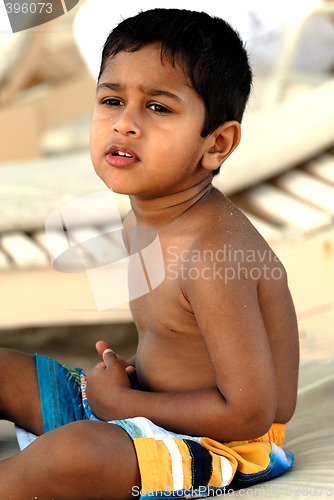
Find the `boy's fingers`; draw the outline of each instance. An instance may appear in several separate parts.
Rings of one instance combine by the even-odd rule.
[[[96,343],[96,349],[102,360],[103,358],[103,353],[107,348],[108,350],[109,346],[105,341],[101,340]]]
[[[132,365],[128,365],[125,369],[126,373],[129,375],[131,375],[135,373],[135,371],[136,371],[134,366]]]
[[[117,357],[113,350],[109,348],[108,348],[103,351],[102,358],[106,366],[115,360],[119,361],[118,360]]]

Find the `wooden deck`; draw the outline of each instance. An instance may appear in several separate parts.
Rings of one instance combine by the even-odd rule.
[[[334,150],[330,150],[295,168],[248,189],[231,195],[231,199],[241,208],[245,210],[260,232],[269,240],[274,240],[283,236],[309,235],[317,231],[330,227],[334,221]]]

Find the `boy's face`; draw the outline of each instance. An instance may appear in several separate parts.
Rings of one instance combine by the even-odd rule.
[[[205,116],[205,104],[195,90],[188,84],[183,69],[177,64],[174,68],[166,59],[161,63],[160,45],[149,45],[135,52],[121,52],[109,60],[99,81],[93,113],[91,131],[91,155],[95,170],[108,187],[117,192],[145,198],[153,198],[187,189],[211,174],[201,166],[201,159],[208,145],[208,138],[201,137]]]

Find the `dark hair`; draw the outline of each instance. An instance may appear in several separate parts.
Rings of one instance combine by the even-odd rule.
[[[99,80],[109,59],[121,51],[133,52],[148,44],[161,43],[161,59],[166,58],[174,67],[176,63],[181,63],[185,73],[190,80],[193,87],[203,99],[206,109],[206,117],[201,136],[205,137],[214,131],[218,126],[227,121],[234,120],[241,121],[250,92],[252,76],[247,54],[240,38],[227,22],[219,18],[210,16],[206,13],[175,9],[162,9],[158,8],[140,13],[133,17],[124,20],[109,34],[103,49]],[[219,168],[213,174],[218,174]]]

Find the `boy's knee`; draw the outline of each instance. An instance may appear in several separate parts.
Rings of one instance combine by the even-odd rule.
[[[64,472],[68,471],[73,475],[75,468],[80,474],[80,469],[86,470],[88,464],[90,464],[92,468],[99,458],[103,445],[103,437],[97,433],[91,421],[77,421],[64,426],[45,434],[45,445],[48,449],[48,455],[52,458],[50,465],[55,464],[56,468],[63,468]]]
[[[48,433],[40,438],[40,456],[44,458],[40,474],[52,481],[62,476],[62,495],[65,487],[68,491],[66,493],[69,498],[80,498],[83,493],[92,495],[88,498],[114,498],[113,496],[104,496],[110,490],[111,484],[120,495],[115,497],[116,499],[128,498],[127,493],[135,485],[140,485],[139,473],[136,455],[132,442],[128,435],[118,426],[106,423],[87,421],[78,421],[64,426]]]
[[[0,348],[0,360],[6,362],[6,360],[10,360],[12,356],[14,351],[11,350],[7,348],[1,347]]]
[[[22,455],[26,453],[26,461],[30,463],[28,482],[33,483],[37,474],[41,489],[58,498],[82,498],[94,476],[98,477],[99,467],[101,467],[98,450],[101,446],[98,439],[94,439],[94,434],[86,422],[75,422],[56,429],[41,436],[23,451]],[[34,463],[35,467],[30,464]]]
[[[65,473],[70,467],[73,475],[75,468],[79,474],[80,470],[87,471],[87,466],[92,474],[94,470],[101,472],[101,467],[109,463],[117,462],[120,457],[129,450],[128,456],[135,452],[132,441],[126,433],[118,426],[102,422],[82,421],[77,421],[45,434],[45,444],[48,448],[48,455],[52,454],[52,461],[60,467],[64,468]]]
[[[17,371],[18,367],[14,363],[20,362],[23,366],[28,363],[29,365],[33,363],[35,364],[34,357],[33,355],[22,352],[21,351],[3,347],[0,347],[0,354],[1,366],[2,368],[7,365],[9,369],[10,368]],[[0,371],[3,372],[3,370]]]

